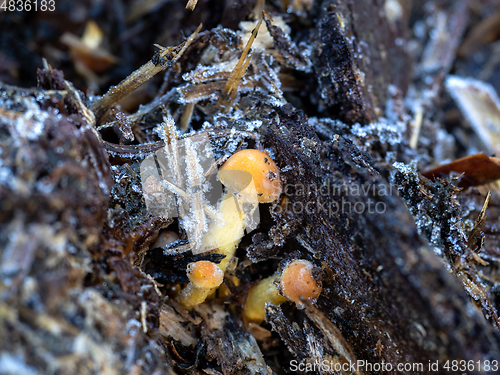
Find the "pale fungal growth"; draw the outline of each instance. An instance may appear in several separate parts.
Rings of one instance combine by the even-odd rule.
[[[223,274],[232,259],[245,230],[253,224],[253,215],[259,203],[268,203],[277,199],[281,192],[281,187],[278,168],[272,159],[265,152],[250,149],[237,152],[226,161],[220,170],[220,179],[226,187],[227,191],[218,208],[218,214],[221,220],[212,222],[202,241],[200,252],[210,251],[226,256],[218,265]],[[188,291],[183,291],[180,301],[184,306],[191,307],[195,305],[185,303]],[[204,298],[198,297],[188,301],[195,300],[199,303],[203,302]],[[205,298],[209,295],[210,291],[205,294]]]
[[[299,308],[303,308],[303,304],[302,299],[311,303],[315,303],[322,290],[322,286],[314,277],[315,267],[310,261],[298,259],[287,264],[282,273],[278,273],[262,280],[256,285],[249,290],[245,304],[243,309],[243,313],[247,321],[259,324],[265,319],[265,303],[277,305],[289,300],[296,303]]]
[[[162,248],[178,240],[180,236],[176,233],[172,231],[166,231],[161,233],[160,233],[157,239],[152,245],[151,247],[152,249],[157,248]]]
[[[204,302],[208,295],[223,283],[224,273],[218,265],[209,261],[198,261],[187,265],[187,275],[190,281],[190,283],[179,293],[178,298],[179,302],[188,308],[196,306]]]

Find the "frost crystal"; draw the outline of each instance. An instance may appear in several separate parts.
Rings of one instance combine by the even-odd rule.
[[[202,237],[207,230],[210,222],[219,219],[215,205],[222,195],[222,185],[216,181],[215,176],[217,169],[209,138],[206,134],[200,134],[183,139],[179,139],[172,116],[168,114],[157,130],[158,133],[165,142],[165,148],[147,157],[141,164],[142,187],[148,211],[155,216],[174,218],[178,216],[190,242],[193,252],[200,250]]]
[[[390,123],[381,118],[381,122],[377,123],[372,123],[365,126],[358,124],[353,125],[351,132],[358,137],[366,139],[371,137],[375,137],[383,144],[397,145],[403,140],[402,135],[406,129],[406,124],[403,122]]]
[[[454,254],[465,256],[470,252],[467,242],[466,223],[463,218],[464,213],[457,199],[457,189],[449,180],[445,180],[433,182],[419,176],[416,167],[416,162],[409,165],[397,162],[392,165],[395,169],[391,175],[391,183],[397,186],[401,196],[406,202],[408,208],[414,217],[419,234],[426,238],[437,254],[443,256],[452,249]]]

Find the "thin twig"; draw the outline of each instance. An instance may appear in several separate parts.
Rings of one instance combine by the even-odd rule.
[[[194,33],[184,42],[178,46],[165,48],[160,46],[160,50],[154,55],[152,59],[131,74],[117,86],[113,87],[99,100],[91,107],[96,119],[97,125],[109,108],[117,102],[153,77],[153,76],[176,63],[192,42],[201,29],[201,23]]]

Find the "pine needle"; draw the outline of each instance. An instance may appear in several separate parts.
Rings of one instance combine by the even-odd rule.
[[[248,41],[238,62],[233,72],[227,82],[220,97],[218,102],[218,106],[223,112],[227,112],[232,106],[238,92],[238,87],[242,78],[246,71],[253,55],[253,53],[249,55],[250,49],[257,35],[262,22],[263,18],[261,18],[255,28],[253,29],[252,34]]]

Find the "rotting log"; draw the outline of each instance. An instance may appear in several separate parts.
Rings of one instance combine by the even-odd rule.
[[[319,85],[320,103],[326,107],[331,115],[350,124],[358,123],[365,124],[373,122],[383,115],[387,99],[394,95],[389,92],[390,87],[404,95],[408,87],[411,75],[411,60],[404,48],[406,44],[409,12],[408,3],[398,5],[402,8],[392,17],[388,17],[381,7],[382,2],[376,2],[368,0],[326,0],[318,8],[318,32],[314,68]]]
[[[429,222],[462,224],[453,186],[448,180],[433,198],[425,196],[440,182],[421,184],[402,175],[393,181],[405,186],[405,193],[422,201],[407,201],[410,211],[386,178],[395,170],[385,158],[389,148],[399,162],[416,158],[403,135],[398,144],[388,145],[377,132],[393,123],[382,123],[365,146],[366,153],[355,147],[367,139],[351,131],[357,124],[369,124],[382,118],[389,100],[403,98],[411,80],[436,90],[426,105],[431,112],[437,109],[443,78],[451,68],[467,19],[469,1],[432,1],[451,24],[441,30],[452,35],[429,44],[427,83],[420,74],[413,78],[407,49],[411,1],[330,0],[321,2],[293,1],[312,8],[285,17],[294,28],[291,39],[266,16],[267,28],[274,28],[274,53],[284,83],[294,103],[310,115],[323,116],[328,129],[312,128],[303,112],[289,105],[278,107],[275,98],[259,85],[242,93],[235,103],[240,111],[237,119],[225,118],[229,128],[201,130],[213,141],[236,134],[230,126],[257,120],[264,124],[241,143],[260,144],[261,137],[281,168],[285,188],[280,213],[275,206],[263,214],[259,232],[244,239],[239,250],[241,286],[227,283],[228,299],[210,301],[193,312],[184,311],[167,293],[186,280],[186,264],[200,259],[221,260],[211,255],[189,255],[189,241],[184,238],[167,249],[150,248],[161,230],[174,221],[148,215],[140,188],[140,176],[132,163],[164,146],[153,131],[159,116],[153,109],[173,105],[179,114],[185,104],[164,92],[138,115],[145,120],[135,121],[148,143],[116,145],[92,127],[91,100],[72,88],[59,71],[46,68],[39,74],[39,89],[26,90],[0,85],[0,150],[2,154],[0,183],[0,339],[0,365],[13,364],[26,373],[65,373],[104,372],[172,373],[198,372],[236,374],[289,370],[290,360],[364,360],[369,363],[422,364],[424,373],[448,373],[442,367],[447,360],[499,360],[500,336],[452,273],[470,250],[455,226],[438,232],[442,243],[459,242],[460,255],[445,247],[442,260],[418,233],[415,211],[433,210]],[[292,303],[267,307],[267,325],[251,329],[242,325],[240,309],[249,287],[293,258],[305,258],[323,267],[323,292],[316,305],[299,310]],[[182,19],[185,2],[171,2],[151,20],[151,27],[143,20],[127,31],[137,41],[135,55],[144,56],[158,34],[155,26],[171,22],[163,34],[167,40],[180,29],[193,30],[201,20],[210,27],[219,23],[236,29],[257,1],[245,0],[220,2],[200,0],[194,12]],[[209,29],[200,34],[166,75],[163,90],[186,84],[182,76],[197,67],[206,46],[217,46],[220,56],[237,51],[238,35],[230,29]],[[213,121],[216,106],[207,98],[194,105],[197,121]],[[271,16],[286,14],[288,4],[277,2],[269,4]],[[471,237],[478,253],[485,239],[479,226]],[[492,266],[498,265],[499,249],[488,249]],[[411,112],[400,101],[399,116],[407,120]],[[492,300],[499,285],[492,282],[486,297]],[[115,97],[95,112],[100,119]],[[418,132],[414,146],[420,154],[429,150],[418,144]],[[430,370],[427,364],[440,361],[438,371]],[[182,86],[196,93],[202,85]],[[225,81],[214,81],[215,94]],[[433,137],[425,134],[420,137],[430,145]],[[461,270],[477,272],[469,265]],[[463,195],[467,207],[471,196]]]
[[[324,264],[330,277],[324,278],[324,291],[318,302],[319,307],[340,330],[352,347],[357,359],[373,363],[388,362],[396,368],[398,363],[422,363],[426,366],[438,360],[441,366],[448,360],[493,360],[500,357],[500,335],[474,307],[457,279],[451,275],[437,255],[427,246],[419,235],[412,216],[395,189],[377,172],[369,156],[361,152],[350,142],[337,136],[330,142],[321,143],[303,113],[288,106],[276,111],[276,120],[270,127],[265,139],[272,148],[280,151],[276,153],[278,166],[294,165],[293,169],[283,172],[289,206],[303,208],[302,214],[293,218],[301,221],[300,229],[289,236],[298,235],[304,240],[315,258]],[[299,356],[309,357],[306,350]],[[441,374],[447,372],[440,367]]]

